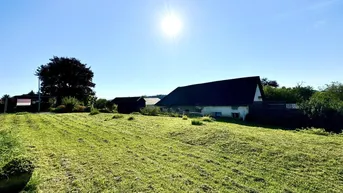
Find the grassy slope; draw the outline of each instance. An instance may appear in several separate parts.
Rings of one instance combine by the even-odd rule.
[[[17,130],[29,154],[35,156],[35,162],[38,167],[34,174],[34,179],[39,180],[38,190],[44,192],[63,192],[70,191],[93,192],[179,192],[184,191],[247,192],[340,192],[343,188],[343,136],[322,136],[297,132],[243,126],[225,123],[208,123],[202,126],[192,126],[189,120],[183,120],[179,118],[135,116],[135,120],[129,122],[126,117],[112,120],[110,114],[103,114],[92,116],[85,114],[65,114],[61,115],[45,114],[0,115],[0,130],[8,129]]]

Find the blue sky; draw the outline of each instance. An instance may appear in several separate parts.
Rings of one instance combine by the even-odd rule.
[[[26,93],[32,90],[37,90],[37,79],[34,75],[35,70],[39,65],[47,63],[52,56],[63,56],[74,57],[89,65],[95,74],[96,92],[98,97],[111,98],[118,96],[127,96],[161,94],[167,94],[178,86],[217,80],[256,75],[277,80],[281,85],[290,86],[303,82],[316,88],[332,81],[343,81],[343,0],[222,0],[72,0],[61,0],[55,1],[37,0],[31,1],[3,0],[0,7],[0,95],[7,93],[11,95]],[[180,18],[183,28],[176,37],[167,37],[161,29],[161,21],[168,12],[173,12]]]

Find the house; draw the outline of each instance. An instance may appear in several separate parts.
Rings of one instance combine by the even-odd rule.
[[[31,104],[35,104],[39,102],[39,97],[42,104],[43,103],[49,103],[50,98],[51,99],[55,99],[55,97],[47,96],[42,96],[44,95],[39,96],[38,94],[22,94],[24,95],[20,95],[14,96],[12,98],[13,101],[14,99],[17,104],[19,100],[20,101],[24,101],[24,100],[28,101],[27,104],[27,106],[30,106]]]
[[[229,117],[245,119],[245,117],[249,112],[249,106],[255,103],[262,103],[264,98],[263,88],[260,79],[257,75],[253,77],[248,77],[233,79],[211,82],[180,87],[177,88],[157,103],[156,105],[159,106],[164,110],[169,110],[179,112],[197,112],[203,115],[207,115]]]
[[[146,105],[145,99],[142,97],[116,97],[116,98],[112,100],[112,103],[116,104],[119,113],[126,113],[139,112],[141,108],[145,107]]]
[[[146,106],[153,106],[161,100],[158,98],[146,98],[148,97],[144,98]]]

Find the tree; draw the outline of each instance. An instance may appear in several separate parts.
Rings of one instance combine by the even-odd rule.
[[[105,99],[97,99],[94,105],[94,107],[98,109],[102,109],[106,108],[106,106],[107,100]]]
[[[276,80],[270,80],[267,78],[262,78],[261,81],[262,85],[265,86],[270,86],[275,88],[279,87],[279,85]]]
[[[343,101],[343,84],[338,82],[332,82],[331,84],[327,84],[325,89],[323,91],[330,93],[332,95],[342,101]]]
[[[9,99],[10,97],[10,95],[6,94],[2,96],[1,100],[3,100],[3,102],[6,98]]]
[[[63,97],[74,97],[79,100],[83,101],[87,99],[89,95],[93,95],[96,93],[91,89],[95,87],[95,85],[92,81],[94,75],[90,68],[85,65],[87,64],[82,64],[78,59],[74,58],[62,57],[58,57],[54,56],[50,61],[50,62],[37,68],[35,75],[39,77],[41,81],[41,90],[42,94],[51,96],[55,96],[57,99],[57,104],[60,104]]]
[[[288,87],[275,88],[271,86],[264,86],[263,88],[265,96],[265,99],[269,101],[280,101],[290,103],[298,103],[310,99],[312,95],[316,92],[311,86],[307,86],[297,85],[298,86],[286,88]]]

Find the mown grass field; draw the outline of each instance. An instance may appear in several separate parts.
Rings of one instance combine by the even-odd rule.
[[[16,135],[25,149],[27,155],[33,158],[36,168],[32,179],[36,184],[35,191],[40,192],[217,192],[343,192],[343,135],[332,135],[326,136],[294,131],[288,131],[246,126],[235,124],[215,122],[210,122],[200,126],[191,125],[191,119],[185,120],[180,118],[158,117],[152,117],[137,115],[125,115],[112,120],[112,114],[102,114],[91,116],[87,114],[32,114],[16,115],[0,115],[0,131],[9,130]],[[134,120],[128,120],[128,116],[134,116]]]

